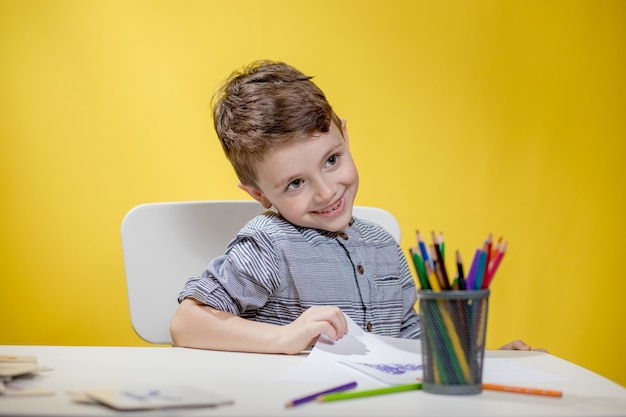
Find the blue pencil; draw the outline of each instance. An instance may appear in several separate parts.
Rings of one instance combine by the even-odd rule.
[[[476,272],[476,277],[474,282],[473,289],[480,290],[482,287],[484,276],[486,266],[487,254],[486,252],[481,250],[479,256],[479,260]]]
[[[428,262],[433,272],[435,269],[434,261],[430,255],[425,243],[421,236],[421,234],[418,230],[416,233],[417,235],[418,245],[423,258],[424,262]]]

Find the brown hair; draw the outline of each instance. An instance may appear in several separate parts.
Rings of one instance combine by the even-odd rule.
[[[264,60],[254,62],[240,71],[234,71],[223,83],[214,96],[213,112],[215,129],[224,151],[232,165],[239,179],[243,184],[256,185],[256,177],[253,167],[255,163],[260,162],[267,152],[281,145],[299,138],[329,131],[331,121],[335,122],[341,131],[341,123],[334,113],[323,92],[311,81],[311,77],[284,63]]]

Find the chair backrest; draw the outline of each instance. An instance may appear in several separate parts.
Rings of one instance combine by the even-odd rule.
[[[131,321],[134,330],[143,339],[154,344],[170,344],[169,323],[178,306],[177,297],[188,277],[199,274],[208,264],[211,259],[222,254],[230,241],[247,221],[265,210],[257,201],[192,201],[142,204],[131,209],[124,218],[121,229],[122,245]],[[396,240],[400,242],[400,226],[392,214],[385,210],[373,207],[354,206],[354,215],[377,223],[389,231]]]

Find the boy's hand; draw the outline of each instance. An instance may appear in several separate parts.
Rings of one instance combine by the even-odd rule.
[[[514,350],[533,351],[546,352],[547,354],[547,350],[543,348],[531,348],[531,346],[527,344],[520,340],[515,340],[515,341],[508,343],[498,349],[501,350]]]
[[[337,340],[342,338],[348,331],[348,327],[346,319],[340,308],[329,306],[313,306],[304,311],[296,320],[289,324],[282,326],[281,333],[281,343],[285,348],[285,353],[290,354],[297,354],[311,345],[313,341],[323,334],[332,340]]]

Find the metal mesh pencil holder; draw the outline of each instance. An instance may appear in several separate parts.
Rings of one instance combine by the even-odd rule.
[[[441,291],[419,290],[418,294],[421,319],[421,330],[423,367],[423,391],[432,393],[456,395],[474,394],[482,392],[482,378],[486,331],[488,312],[489,289],[474,291]]]

